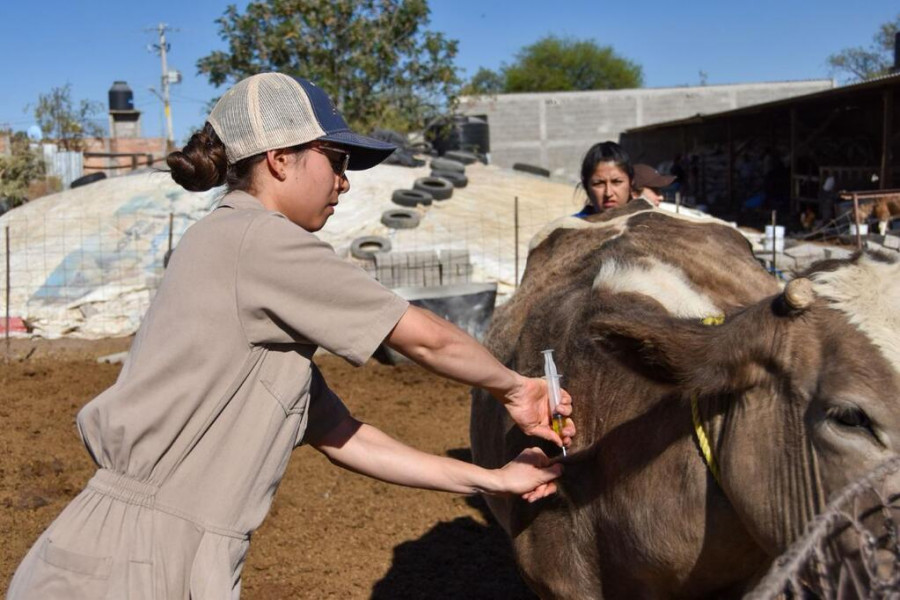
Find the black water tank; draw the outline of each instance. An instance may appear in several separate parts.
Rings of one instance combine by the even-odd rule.
[[[470,151],[482,154],[486,154],[490,152],[489,128],[486,119],[475,117],[469,117],[460,125],[460,145],[462,150]]]
[[[451,150],[463,150],[484,154],[490,151],[488,124],[484,118],[457,115],[449,119],[442,119],[431,124],[426,132],[426,139],[431,142],[435,150],[441,155]]]
[[[134,111],[133,92],[125,81],[115,81],[108,94],[109,100],[109,111]]]
[[[441,155],[450,150],[460,150],[460,121],[466,117],[456,117],[439,119],[431,123],[426,130],[425,135],[426,140],[430,142],[437,153]]]

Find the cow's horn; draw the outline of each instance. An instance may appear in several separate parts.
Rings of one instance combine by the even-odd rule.
[[[807,308],[812,304],[815,299],[815,294],[812,282],[806,278],[796,278],[787,283],[784,292],[784,299],[790,309],[797,310],[802,310]]]

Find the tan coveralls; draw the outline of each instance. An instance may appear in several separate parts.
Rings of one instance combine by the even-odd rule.
[[[218,208],[187,231],[171,260],[163,282],[144,319],[117,382],[81,410],[77,420],[82,439],[99,467],[98,473],[40,537],[16,571],[7,596],[11,599],[238,598],[240,591],[240,575],[251,535],[266,515],[293,448],[301,442],[313,442],[347,414],[343,403],[331,392],[310,359],[319,345],[357,365],[366,361],[406,311],[408,303],[380,285],[361,270],[336,256],[332,248],[278,213],[267,211],[250,195],[236,191],[224,197]]]

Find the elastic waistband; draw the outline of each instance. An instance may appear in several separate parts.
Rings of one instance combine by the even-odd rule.
[[[108,469],[100,468],[88,483],[86,487],[109,497],[131,504],[150,508],[188,521],[211,533],[228,537],[244,540],[249,539],[249,532],[237,531],[208,522],[181,508],[168,505],[157,501],[156,497],[159,491],[159,486],[140,481]]]
[[[159,489],[158,486],[140,481],[108,469],[99,469],[86,486],[106,495],[128,503],[151,507],[155,505],[155,497]]]

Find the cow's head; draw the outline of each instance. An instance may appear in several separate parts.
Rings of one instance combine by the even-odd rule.
[[[788,284],[783,293],[725,317],[721,324],[673,318],[655,302],[643,300],[637,295],[615,294],[598,298],[601,305],[591,327],[595,340],[622,356],[623,360],[688,402],[697,397],[703,428],[712,442],[712,451],[721,473],[721,486],[750,532],[767,551],[780,554],[837,491],[900,451],[900,260],[865,253],[848,261],[826,261]]]

